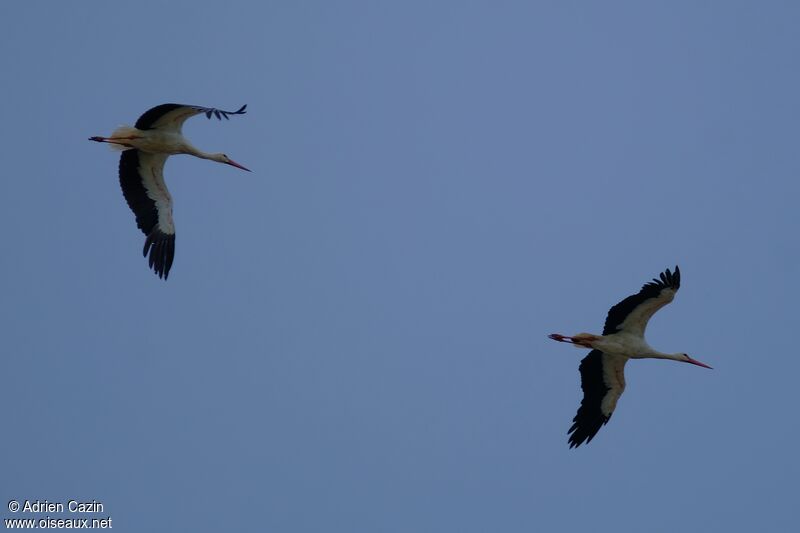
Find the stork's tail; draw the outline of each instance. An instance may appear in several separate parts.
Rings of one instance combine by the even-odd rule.
[[[107,143],[110,149],[117,151],[122,151],[134,148],[126,142],[132,139],[136,139],[140,137],[139,130],[129,126],[120,126],[112,133],[111,137],[94,136],[89,138],[89,140]]]
[[[595,335],[587,333],[583,333],[573,336],[566,336],[555,333],[548,335],[548,338],[560,342],[570,343],[578,347],[592,348],[591,343],[599,339],[599,337]]]

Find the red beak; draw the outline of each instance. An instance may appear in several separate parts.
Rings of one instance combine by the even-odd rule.
[[[228,164],[235,167],[246,171],[251,172],[249,169],[229,159],[227,163]]]
[[[712,367],[706,364],[696,360],[692,358],[687,355],[687,360],[686,362],[699,366],[710,369],[714,369]]]

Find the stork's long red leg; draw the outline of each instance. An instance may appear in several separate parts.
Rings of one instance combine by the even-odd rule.
[[[134,140],[142,138],[139,136],[117,137],[107,138],[100,136],[93,136],[88,139],[97,142],[102,142],[120,144],[125,144],[123,143],[119,143],[116,141],[125,140]]]
[[[107,138],[99,136],[93,136],[88,139],[97,142],[102,142],[114,144],[117,144],[124,147],[133,148],[133,146],[127,143],[120,141],[141,139],[141,136],[117,137]]]
[[[554,333],[555,334],[550,334],[548,337],[553,340],[560,342],[564,342],[571,343],[575,344],[576,343],[572,337],[566,336],[560,334]]]

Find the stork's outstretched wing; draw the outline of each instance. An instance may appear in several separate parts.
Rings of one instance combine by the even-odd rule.
[[[627,297],[610,309],[606,319],[603,335],[613,334],[624,330],[638,336],[643,336],[648,322],[655,312],[672,301],[680,286],[680,271],[677,265],[673,274],[669,269],[660,274],[660,280],[655,278],[650,282],[646,283],[637,294]]]
[[[159,129],[169,131],[180,132],[183,124],[188,118],[201,114],[205,114],[209,119],[213,116],[221,120],[222,118],[229,119],[229,115],[245,114],[246,104],[236,111],[225,111],[214,108],[181,104],[167,103],[155,107],[150,109],[140,116],[135,125],[136,129],[145,130]]]
[[[623,357],[607,354],[593,349],[581,362],[579,369],[581,376],[581,384],[584,394],[581,404],[573,420],[573,424],[568,432],[570,448],[577,447],[592,440],[602,426],[608,422],[615,409],[617,402],[625,388],[624,369],[627,359]]]
[[[149,264],[156,274],[166,280],[173,262],[175,249],[175,229],[172,217],[172,199],[163,179],[163,166],[168,156],[164,154],[152,154],[133,149],[122,152],[120,160],[119,171],[120,182],[124,197],[136,217],[137,226],[145,233],[146,239],[143,252],[145,256],[149,255]]]

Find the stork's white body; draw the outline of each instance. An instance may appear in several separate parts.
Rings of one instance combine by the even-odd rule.
[[[655,312],[672,301],[680,285],[680,270],[676,266],[674,274],[668,269],[660,275],[660,280],[656,279],[644,285],[640,292],[623,300],[609,310],[602,336],[586,333],[570,336],[551,334],[549,338],[561,342],[568,342],[578,347],[588,348],[593,351],[581,361],[580,370],[584,396],[569,432],[570,448],[590,442],[602,426],[608,422],[616,407],[617,402],[625,389],[624,367],[629,359],[668,359],[711,368],[705,364],[693,359],[684,353],[665,353],[654,349],[646,342],[644,335],[648,322]]]
[[[249,170],[221,153],[206,153],[192,146],[182,135],[182,126],[186,119],[199,114],[205,114],[209,118],[215,116],[220,119],[245,112],[246,105],[234,112],[196,106],[177,104],[162,104],[147,111],[138,119],[134,127],[122,126],[116,129],[110,137],[91,137],[90,140],[107,143],[114,149],[123,151],[120,161],[119,170],[120,181],[125,198],[136,217],[137,224],[147,237],[145,242],[144,255],[149,255],[149,264],[158,276],[167,279],[174,258],[175,240],[175,230],[172,215],[172,198],[163,179],[163,169],[166,159],[171,155],[186,154],[230,165],[245,170]]]
[[[591,340],[585,344],[579,343],[573,343],[577,346],[587,347],[599,350],[604,353],[621,357],[628,359],[644,359],[649,358],[672,359],[678,359],[680,354],[670,354],[657,351],[647,343],[643,337],[624,331],[616,334],[601,336],[592,336]]]
[[[194,155],[187,140],[179,131],[171,130],[141,130],[128,126],[121,126],[114,131],[109,139],[110,145],[113,149],[124,150],[132,148],[151,153],[158,153],[167,155],[188,154]]]

